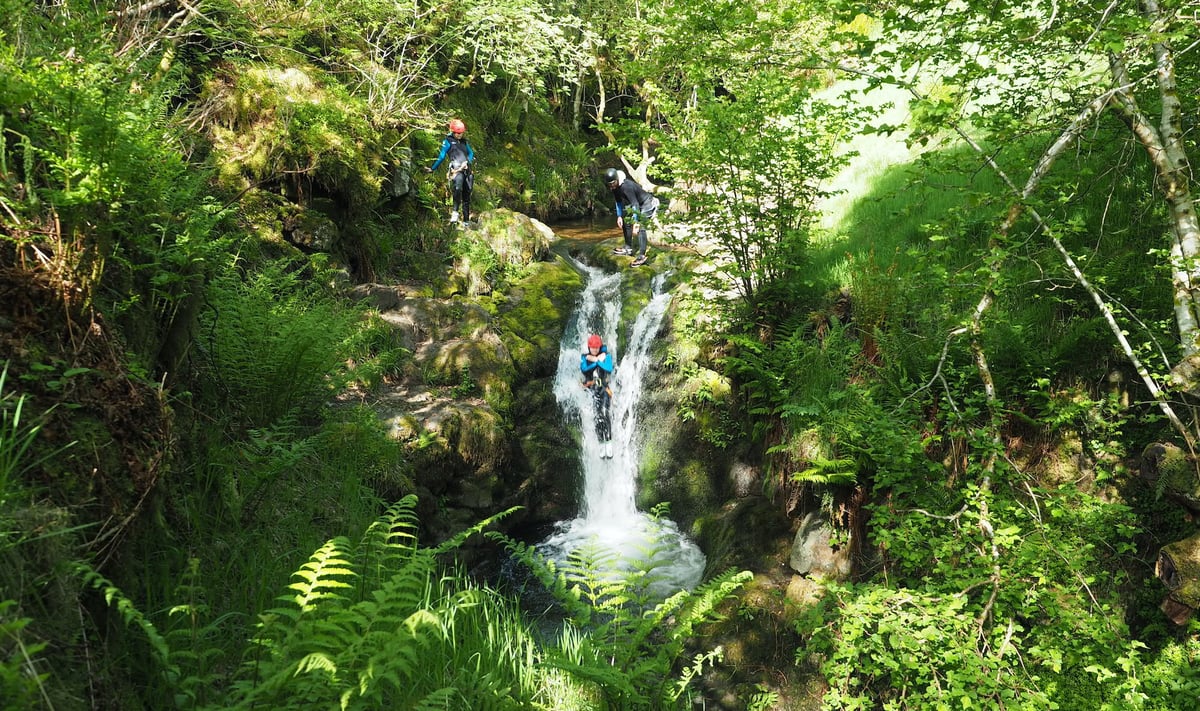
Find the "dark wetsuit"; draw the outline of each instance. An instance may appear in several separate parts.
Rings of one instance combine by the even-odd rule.
[[[470,199],[473,187],[473,174],[472,167],[475,157],[473,149],[464,136],[460,138],[451,133],[444,137],[439,155],[432,165],[430,170],[436,170],[444,160],[448,160],[448,173],[453,201],[453,211],[461,213],[463,222],[470,221]]]
[[[659,200],[640,186],[637,182],[619,173],[623,178],[616,187],[612,189],[617,217],[621,217],[624,225],[628,225],[630,219],[638,223],[637,235],[638,239],[638,256],[645,256],[647,248],[647,237],[646,226],[655,215],[659,206]]]
[[[612,395],[611,386],[611,381],[613,369],[612,358],[607,351],[607,347],[602,345],[599,350],[599,354],[603,354],[607,357],[595,362],[590,362],[586,359],[590,353],[586,352],[581,355],[580,370],[584,377],[584,381],[592,392],[594,400],[595,424],[597,437],[600,442],[608,442],[612,438],[610,412]]]

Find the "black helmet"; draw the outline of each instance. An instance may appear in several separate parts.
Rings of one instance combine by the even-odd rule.
[[[604,183],[609,184],[614,183],[618,181],[618,172],[615,168],[610,168],[605,171],[604,176]]]

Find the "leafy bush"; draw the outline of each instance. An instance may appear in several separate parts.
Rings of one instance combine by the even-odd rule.
[[[266,427],[288,416],[307,416],[324,406],[338,383],[345,354],[342,344],[353,335],[356,315],[316,285],[302,283],[300,276],[287,265],[275,264],[242,279],[233,271],[216,278],[210,288],[211,310],[204,316],[203,362],[210,367],[209,382],[228,391],[227,396],[210,393],[214,405],[219,397],[236,410],[243,427]]]

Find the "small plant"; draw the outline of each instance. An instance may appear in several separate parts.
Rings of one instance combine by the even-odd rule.
[[[32,621],[28,618],[12,616],[17,602],[3,599],[0,603],[0,699],[4,709],[27,709],[36,707],[39,693],[44,694],[43,683],[50,675],[38,671],[35,661],[46,645],[42,643],[29,643],[24,636],[26,626]]]
[[[25,412],[28,401],[25,395],[15,396],[5,390],[8,373],[8,363],[0,373],[0,517],[3,517],[9,500],[19,490],[23,488],[22,475],[55,456],[71,445],[39,453],[33,446],[48,414],[44,413],[30,421]]]

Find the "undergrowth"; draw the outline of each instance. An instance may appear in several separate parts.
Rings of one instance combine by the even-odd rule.
[[[170,612],[184,623],[166,635],[108,579],[85,567],[80,573],[87,584],[98,590],[126,623],[139,630],[149,644],[162,697],[183,708],[214,709],[406,708],[537,709],[688,709],[690,683],[720,658],[720,649],[683,659],[684,645],[702,632],[703,624],[719,619],[718,606],[749,578],[749,573],[727,572],[691,591],[680,591],[658,602],[649,595],[644,572],[615,578],[584,556],[562,573],[521,543],[490,533],[536,572],[567,612],[558,640],[548,643],[535,633],[528,617],[506,596],[472,581],[461,568],[442,562],[471,537],[513,511],[498,513],[434,547],[421,547],[417,539],[416,497],[410,495],[389,507],[356,542],[340,535],[325,542],[304,563],[272,606],[260,612],[240,665],[227,676],[212,662],[214,621],[205,618],[209,609],[183,586],[184,598]]]

